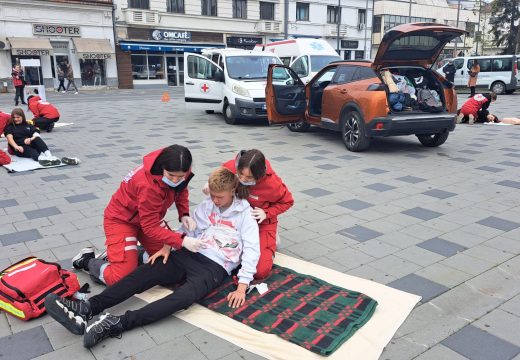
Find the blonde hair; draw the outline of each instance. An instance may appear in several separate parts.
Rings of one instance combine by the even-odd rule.
[[[209,178],[208,182],[209,190],[217,192],[234,190],[238,187],[239,181],[235,174],[226,168],[220,167],[212,172]]]

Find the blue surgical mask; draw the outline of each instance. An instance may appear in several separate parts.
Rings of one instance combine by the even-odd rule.
[[[162,181],[169,186],[173,188],[174,188],[180,185],[180,184],[184,182],[184,179],[179,180],[176,184],[165,176],[163,176]]]
[[[254,181],[244,182],[239,179],[240,184],[244,185],[245,186],[252,186],[256,185],[256,181]]]

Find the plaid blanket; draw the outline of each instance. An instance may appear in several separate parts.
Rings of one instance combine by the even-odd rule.
[[[226,299],[227,294],[237,288],[231,277],[199,303],[206,307],[243,323],[255,329],[266,333],[275,334],[289,341],[318,354],[327,356],[333,353],[341,344],[347,340],[370,319],[377,305],[377,301],[363,294],[332,285],[324,281],[314,277],[297,273],[290,269],[274,265],[270,278],[264,281],[268,284],[269,291],[262,296],[256,291],[251,292],[247,297],[245,305],[236,309],[229,308]]]

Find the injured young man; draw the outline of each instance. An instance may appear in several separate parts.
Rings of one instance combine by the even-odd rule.
[[[237,289],[227,295],[228,306],[235,308],[244,305],[248,285],[253,279],[260,253],[258,224],[251,215],[251,208],[247,200],[238,198],[236,192],[239,183],[237,178],[229,169],[219,168],[210,175],[208,183],[211,197],[206,199],[196,208],[194,215],[197,226],[195,231],[182,235],[188,239],[196,237],[205,241],[196,243],[203,245],[192,252],[184,248],[174,251],[167,245],[149,258],[148,262],[115,284],[106,288],[103,292],[84,301],[69,300],[50,293],[46,298],[45,305],[48,314],[74,334],[83,335],[84,347],[89,348],[109,337],[121,337],[123,332],[163,319],[178,311],[186,308],[206,296],[222,283],[225,278],[240,265]],[[134,311],[127,311],[122,315],[116,316],[103,311],[122,302],[136,294],[146,291],[156,285],[169,286],[179,285],[171,294]]]

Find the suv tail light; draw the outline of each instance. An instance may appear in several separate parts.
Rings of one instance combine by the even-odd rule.
[[[514,71],[515,77],[518,73],[518,62],[515,62],[514,65]]]

